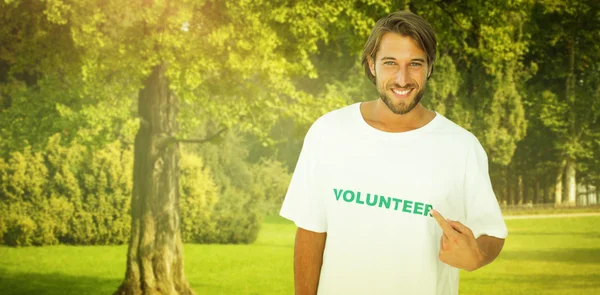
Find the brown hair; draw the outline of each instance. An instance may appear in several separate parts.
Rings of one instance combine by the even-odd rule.
[[[427,55],[427,61],[428,65],[431,69],[430,76],[433,71],[433,66],[436,56],[436,45],[437,43],[434,30],[426,20],[419,16],[407,10],[395,12],[377,21],[364,47],[362,55],[362,64],[368,78],[375,84],[376,77],[371,73],[368,60],[370,59],[375,60],[375,56],[379,48],[381,39],[384,34],[391,32],[406,36],[411,37]]]

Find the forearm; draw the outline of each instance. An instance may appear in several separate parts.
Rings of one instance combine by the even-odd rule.
[[[317,233],[298,228],[296,235],[294,251],[294,275],[295,295],[315,295],[317,291],[320,275],[326,238],[326,233]]]
[[[503,247],[505,239],[502,239],[486,235],[482,235],[476,239],[480,249],[483,255],[480,267],[484,266],[494,261],[501,251]]]

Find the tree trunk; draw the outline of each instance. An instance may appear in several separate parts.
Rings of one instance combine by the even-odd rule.
[[[600,204],[600,179],[599,179],[594,183],[596,183],[595,187],[596,195],[596,204]]]
[[[568,158],[566,164],[566,176],[567,198],[567,204],[571,206],[575,206],[576,204],[577,193],[576,182],[576,164],[574,159]]]
[[[551,191],[548,179],[548,175],[542,175],[541,178],[541,198],[540,203],[548,203],[552,200],[551,195]]]
[[[505,185],[504,189],[506,193],[506,204],[509,205],[513,205],[513,198],[511,186],[512,186],[510,175],[511,175],[510,170],[510,164],[506,166],[507,167],[503,170],[505,171],[504,174],[506,186]]]
[[[559,205],[562,204],[563,181],[563,177],[565,168],[565,161],[563,161],[559,167],[557,176],[556,176],[554,193],[555,195],[555,205]]]
[[[523,180],[523,176],[519,174],[517,177],[517,188],[518,202],[516,202],[520,205],[523,205],[524,203],[524,189],[525,191]]]
[[[543,179],[540,186],[540,197],[538,201],[541,204],[543,204],[547,203],[547,197],[548,191],[545,179]]]
[[[578,192],[579,197],[580,199],[580,203],[582,206],[586,206],[589,205],[589,196],[588,198],[589,192],[589,187],[586,182],[587,181],[583,181],[583,187],[582,185],[583,192]]]
[[[554,192],[555,186],[553,185],[555,180],[555,179],[553,176],[549,175],[548,174],[546,178],[546,182],[545,189],[546,187],[545,196],[545,202],[549,204],[553,202],[554,198]]]
[[[508,205],[508,185],[507,181],[508,181],[507,177],[508,173],[508,168],[506,166],[499,168],[500,170],[500,175],[502,186],[501,191],[502,197],[501,204],[504,206]]]
[[[518,203],[518,191],[517,178],[514,174],[509,176],[510,183],[509,187],[509,191],[511,203],[511,205],[517,205]],[[514,172],[515,171],[512,169],[510,169],[514,171],[511,172]]]
[[[593,205],[596,204],[596,198],[594,195],[594,191],[593,186],[591,181],[589,181],[587,182],[586,191],[585,197],[587,201],[588,206],[589,205]]]
[[[145,82],[144,87],[139,94],[139,102],[140,128],[135,139],[135,147],[133,180],[133,193],[131,205],[131,236],[127,257],[127,267],[125,279],[115,293],[117,295],[159,294],[180,295],[194,294],[184,276],[182,242],[180,232],[179,205],[179,145],[174,141],[166,141],[167,138],[174,138],[178,128],[176,120],[179,105],[176,97],[169,89],[169,84],[165,75],[166,64],[155,67]]]
[[[536,204],[542,203],[544,202],[539,200],[543,200],[541,185],[539,177],[536,177],[535,182],[534,192],[533,197],[533,202],[531,203]]]
[[[565,92],[566,100],[570,107],[569,114],[568,137],[567,135],[569,145],[574,145],[579,139],[575,136],[576,132],[576,124],[577,114],[575,106],[575,83],[576,81],[574,68],[575,58],[575,46],[576,42],[571,39],[567,35],[567,47],[569,58],[569,71],[566,78]],[[566,161],[565,177],[567,199],[566,202],[569,206],[575,206],[577,197],[576,190],[576,172],[575,168],[576,164],[576,160],[572,154],[567,154]]]
[[[592,185],[592,181],[590,181],[588,188],[588,192],[589,204],[591,205],[595,205],[597,204],[596,199],[596,190],[593,184]]]

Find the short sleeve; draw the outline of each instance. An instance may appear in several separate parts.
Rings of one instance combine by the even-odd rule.
[[[323,197],[319,192],[319,173],[323,173],[323,169],[319,169],[320,148],[323,144],[318,131],[317,121],[310,129],[305,137],[303,146],[280,212],[281,216],[294,222],[298,227],[315,232],[326,232],[327,228],[325,214],[325,203]]]
[[[465,171],[465,199],[466,225],[472,230],[476,238],[482,235],[493,236],[499,238],[506,238],[508,234],[507,228],[491,184],[489,173],[487,156],[483,148],[477,139],[473,137],[473,143],[470,148],[467,155]]]

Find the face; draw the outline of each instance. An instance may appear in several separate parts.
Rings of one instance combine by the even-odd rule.
[[[424,93],[427,78],[429,71],[429,67],[426,54],[411,37],[404,36],[394,33],[385,33],[381,39],[379,49],[376,54],[375,60],[369,58],[369,64],[371,72],[376,78],[376,85],[381,99],[393,113],[401,115],[409,113],[420,101]]]

